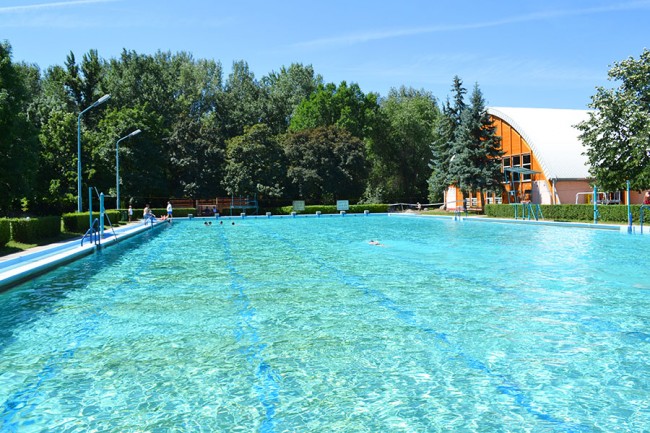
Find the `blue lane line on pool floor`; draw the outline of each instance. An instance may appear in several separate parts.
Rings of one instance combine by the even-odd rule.
[[[40,387],[49,380],[57,376],[63,362],[74,357],[76,351],[84,340],[99,326],[100,318],[108,316],[105,311],[107,306],[102,309],[97,309],[88,314],[83,321],[84,336],[75,335],[76,339],[67,345],[65,350],[52,356],[37,374],[35,380],[27,384],[23,389],[18,390],[3,403],[0,418],[0,431],[5,432],[18,433],[20,425],[13,419],[18,415],[23,416],[32,413],[40,401]],[[124,288],[129,288],[131,284],[135,283],[135,278],[142,270],[146,270],[151,262],[157,258],[157,253],[151,249],[148,254],[139,261],[140,266],[127,281],[117,286],[113,291],[118,291]],[[114,299],[107,294],[106,299]],[[31,424],[37,422],[32,420]]]
[[[442,350],[462,359],[467,367],[481,372],[493,378],[497,384],[497,391],[512,398],[515,403],[531,415],[558,428],[567,433],[579,433],[588,432],[593,430],[587,426],[567,422],[542,411],[538,409],[532,400],[513,380],[502,374],[493,372],[486,364],[470,356],[459,346],[454,344],[447,335],[419,323],[415,319],[415,313],[401,307],[381,291],[367,287],[358,277],[349,275],[325,261],[308,250],[285,238],[276,232],[264,231],[263,233],[285,244],[305,257],[318,264],[322,269],[326,269],[346,285],[356,288],[368,296],[376,299],[385,308],[395,313],[396,317],[408,325],[424,333],[433,337],[437,347]]]
[[[586,317],[576,313],[571,313],[550,311],[546,311],[545,314],[554,316],[558,316],[561,320],[568,319],[584,327],[587,331],[619,334],[622,338],[634,340],[641,342],[650,342],[650,334],[640,331],[631,331],[622,329],[618,324],[592,316]],[[487,285],[484,280],[470,277],[464,274],[436,267],[423,265],[400,256],[399,260],[412,266],[434,274],[446,280],[451,279],[469,283],[474,286],[486,288],[500,294],[506,294],[514,297],[525,303],[532,304],[539,304],[539,299],[530,297],[523,294],[517,290],[496,284]]]
[[[220,230],[226,266],[232,278],[231,287],[236,294],[236,302],[239,307],[240,316],[239,327],[234,331],[237,342],[248,339],[250,344],[244,351],[247,361],[255,370],[255,374],[259,382],[254,386],[257,396],[264,409],[264,418],[260,427],[260,433],[275,433],[275,419],[276,407],[279,402],[280,376],[264,358],[262,352],[266,346],[261,343],[256,329],[253,323],[256,312],[245,292],[245,279],[238,271],[235,265],[230,244],[224,232]]]

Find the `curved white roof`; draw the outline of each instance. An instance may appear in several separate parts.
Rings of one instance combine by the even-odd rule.
[[[578,137],[580,132],[574,127],[581,122],[588,120],[589,110],[522,108],[496,107],[488,107],[487,112],[491,115],[500,118],[512,126],[526,141],[535,157],[540,164],[547,179],[585,179],[589,178],[587,157],[581,154],[586,150]]]

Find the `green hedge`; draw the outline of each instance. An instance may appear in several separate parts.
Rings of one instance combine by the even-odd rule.
[[[14,241],[27,244],[37,243],[42,240],[58,236],[61,232],[61,217],[57,216],[49,216],[49,217],[9,219],[11,231],[11,239]]]
[[[76,213],[67,213],[62,215],[64,232],[84,234],[89,228],[89,212],[83,212],[79,213],[75,212]],[[105,227],[109,227],[109,220],[114,226],[118,224],[120,219],[120,211],[116,210],[107,210],[105,213]],[[93,212],[93,220],[99,217],[99,212]]]
[[[565,205],[540,205],[544,220],[570,221],[593,222],[594,216],[594,209],[592,204],[569,204]],[[599,213],[598,221],[602,222],[617,223],[624,224],[628,222],[628,218],[627,214],[628,210],[627,205],[599,205],[597,209]],[[490,217],[505,218],[515,218],[515,206],[504,204],[499,205],[495,204],[487,204],[484,210],[486,215]],[[630,208],[635,223],[639,223],[640,213],[640,205],[632,205]],[[650,212],[644,212],[644,220],[650,220]],[[519,205],[518,216],[521,217],[521,205]]]
[[[358,204],[356,205],[350,205],[349,208],[348,213],[363,213],[366,209],[371,213],[387,213],[389,205],[387,204]],[[323,214],[336,214],[340,212],[335,205],[306,205],[304,211],[296,211],[297,214],[315,214],[318,210]],[[276,212],[271,212],[275,214],[290,215],[293,211],[293,206],[285,206],[276,209]]]
[[[9,242],[11,238],[10,223],[8,219],[4,218],[3,218],[1,219],[0,220],[0,248],[3,247]]]

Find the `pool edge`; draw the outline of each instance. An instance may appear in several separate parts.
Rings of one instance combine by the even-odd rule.
[[[71,241],[49,245],[30,254],[29,250],[20,254],[20,264],[10,266],[5,270],[0,269],[0,294],[15,286],[61,266],[91,254],[97,250],[117,244],[121,241],[155,228],[163,227],[168,224],[164,221],[157,221],[152,226],[140,224],[131,225],[115,230],[115,236],[112,232],[106,231],[101,244],[95,244],[89,242],[81,247],[81,237]],[[63,250],[58,253],[46,254],[47,249],[52,250]]]

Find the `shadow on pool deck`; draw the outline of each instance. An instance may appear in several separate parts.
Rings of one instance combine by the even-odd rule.
[[[164,226],[168,222],[160,220],[155,222],[153,226],[143,224],[142,221],[115,228],[115,233],[109,228],[104,230],[104,236],[101,240],[101,244],[97,245],[86,236],[82,244],[82,237],[80,236],[67,240],[37,247],[0,257],[0,292],[52,269],[86,255],[93,253],[96,249],[112,245],[120,241],[145,231]]]

